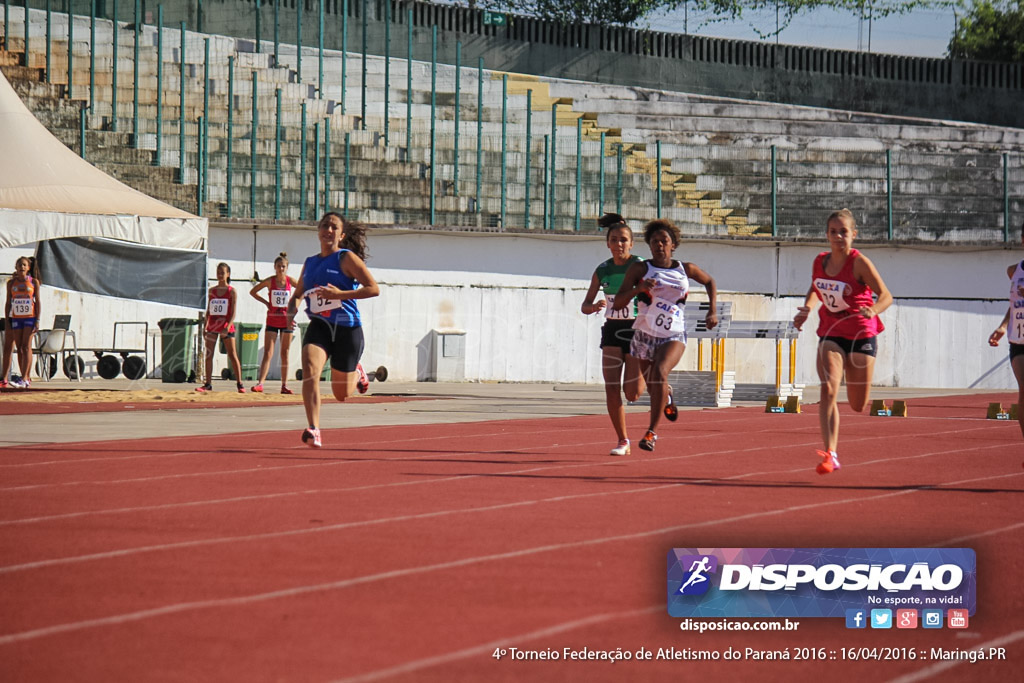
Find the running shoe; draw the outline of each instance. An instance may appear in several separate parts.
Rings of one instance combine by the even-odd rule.
[[[238,393],[243,394],[247,393],[245,388],[241,382],[238,382],[236,386],[237,388]]]
[[[302,436],[302,441],[312,448],[321,448],[322,446],[320,430],[318,428],[310,427],[303,431]]]
[[[654,451],[657,439],[657,436],[655,432],[648,430],[640,441],[639,446],[641,449],[649,451]]]
[[[357,384],[357,389],[360,394],[364,394],[368,391],[369,385],[369,380],[361,364],[357,364],[356,372],[358,373]]]
[[[292,390],[285,386],[282,386],[281,391],[280,393],[286,395],[291,395],[295,393]]]
[[[674,404],[672,392],[669,392],[667,402],[663,411],[664,415],[669,421],[674,422],[678,419],[679,412],[677,406]]]
[[[208,383],[196,388],[195,392],[203,393],[212,392],[213,390],[212,384]]]
[[[10,383],[6,380],[0,380],[0,389],[3,389],[8,388],[9,384]]]
[[[264,388],[262,383],[252,386],[251,391],[254,393],[262,393],[264,392]]]
[[[624,456],[630,454],[630,441],[627,439],[623,439],[619,441],[617,446],[610,451],[609,455],[614,456]]]
[[[832,452],[819,450],[815,452],[823,461],[817,465],[816,470],[818,474],[823,475],[828,474],[836,470],[842,469],[836,453]]]

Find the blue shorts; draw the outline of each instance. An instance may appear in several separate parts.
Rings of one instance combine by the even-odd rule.
[[[34,318],[8,318],[11,330],[26,329],[32,329],[37,327],[38,318],[32,317]]]

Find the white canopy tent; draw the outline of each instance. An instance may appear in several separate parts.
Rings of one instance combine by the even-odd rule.
[[[60,267],[45,270],[44,283],[86,292],[173,303],[163,298],[140,296],[129,272],[122,273],[127,279],[110,292],[109,283],[78,269],[90,251],[102,244],[104,272],[128,270],[117,267],[118,252],[133,253],[132,261],[137,264],[151,259],[156,268],[146,274],[150,286],[155,275],[168,284],[149,290],[179,287],[205,292],[205,255],[208,237],[208,221],[143,194],[100,171],[71,150],[49,132],[26,107],[5,77],[0,75],[0,248],[39,243],[38,254],[51,259],[53,249],[60,248],[70,271],[59,273]],[[176,300],[172,302],[202,308],[205,304],[191,292],[184,302]]]

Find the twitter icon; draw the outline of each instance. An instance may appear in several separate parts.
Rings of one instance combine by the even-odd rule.
[[[889,609],[871,609],[871,627],[877,629],[892,629],[892,611]]]

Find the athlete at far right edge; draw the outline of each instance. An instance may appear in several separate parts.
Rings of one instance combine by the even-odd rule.
[[[871,261],[851,246],[857,235],[855,219],[847,208],[831,213],[827,221],[827,236],[831,251],[822,252],[814,260],[811,286],[793,322],[799,331],[808,318],[812,308],[819,300],[823,305],[819,311],[817,369],[821,384],[819,420],[825,450],[816,451],[821,460],[815,469],[820,475],[828,474],[841,468],[837,452],[840,420],[837,402],[839,390],[845,372],[848,404],[859,413],[869,404],[871,383],[877,348],[877,335],[885,329],[879,317],[892,303],[892,296]]]
[[[1024,261],[1010,265],[1006,271],[1010,281],[1009,307],[1000,325],[989,337],[989,344],[996,347],[1009,328],[1008,344],[1010,364],[1018,386],[1018,421],[1023,436],[1024,434],[1024,399]],[[1021,241],[1024,246],[1024,226],[1023,224]]]

